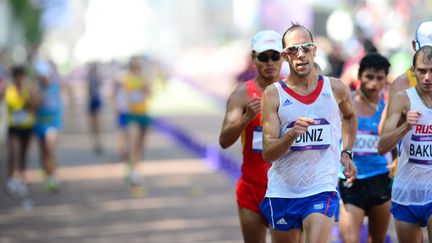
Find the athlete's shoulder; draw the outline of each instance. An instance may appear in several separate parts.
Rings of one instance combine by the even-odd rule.
[[[277,86],[276,86],[278,82],[274,82],[276,83],[273,83],[269,85],[264,89],[264,93],[262,94],[272,96],[274,95],[277,95],[278,91],[277,90]]]
[[[249,99],[248,90],[246,82],[245,82],[238,84],[236,88],[230,94],[227,102],[229,103],[244,104],[242,105],[247,104],[247,103]]]
[[[391,102],[394,102],[404,104],[409,100],[409,95],[408,97],[407,89],[403,89],[405,90],[400,90],[393,94],[393,98],[392,98]]]
[[[346,84],[346,83],[341,80],[341,79],[333,77],[327,77],[330,83],[331,87],[333,91],[333,92],[338,93],[344,93],[348,92],[349,94],[349,88]]]
[[[410,81],[408,75],[405,73],[404,73],[400,75],[394,80],[393,81],[390,87],[390,95],[396,94],[398,92],[409,88],[410,87],[409,85]]]

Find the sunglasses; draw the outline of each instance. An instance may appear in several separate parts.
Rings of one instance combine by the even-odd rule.
[[[281,56],[280,53],[276,52],[274,52],[270,55],[263,53],[258,54],[260,55],[256,55],[257,59],[261,62],[268,62],[269,60],[270,59],[275,62],[280,60]]]
[[[310,42],[302,44],[301,44],[289,46],[285,48],[285,52],[289,55],[297,55],[300,50],[300,49],[305,53],[306,53],[310,52],[313,47],[315,47],[315,44]]]

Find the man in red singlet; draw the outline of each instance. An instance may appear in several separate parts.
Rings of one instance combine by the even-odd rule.
[[[282,39],[281,35],[273,31],[268,30],[257,33],[252,40],[252,61],[257,70],[257,76],[256,78],[240,84],[232,93],[227,102],[226,112],[221,131],[219,140],[221,147],[225,149],[235,143],[237,139],[241,136],[242,140],[243,154],[242,174],[238,182],[236,190],[239,217],[241,225],[244,241],[248,243],[253,242],[265,242],[266,238],[267,224],[260,212],[258,207],[265,194],[267,186],[267,171],[271,165],[262,158],[262,129],[260,108],[261,104],[261,96],[263,91],[268,85],[278,81],[282,64],[281,51],[282,53]]]

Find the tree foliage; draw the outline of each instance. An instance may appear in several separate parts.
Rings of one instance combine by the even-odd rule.
[[[41,9],[35,7],[30,1],[32,0],[9,0],[10,5],[15,16],[18,21],[20,21],[24,28],[25,37],[27,44],[38,44],[41,40],[42,35],[42,31],[40,23],[41,15]]]

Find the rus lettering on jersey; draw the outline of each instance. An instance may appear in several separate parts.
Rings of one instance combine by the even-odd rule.
[[[416,126],[415,133],[416,134],[432,134],[432,125],[417,124]]]
[[[316,124],[309,126],[307,132],[297,137],[290,149],[294,151],[315,150],[321,150],[326,149],[330,146],[331,132],[331,127],[327,120],[322,118],[314,119]],[[294,126],[294,122],[287,126],[290,130]]]
[[[432,125],[417,124],[415,128],[415,133],[411,136],[411,140],[409,146],[409,162],[412,163],[428,165],[432,165]]]

